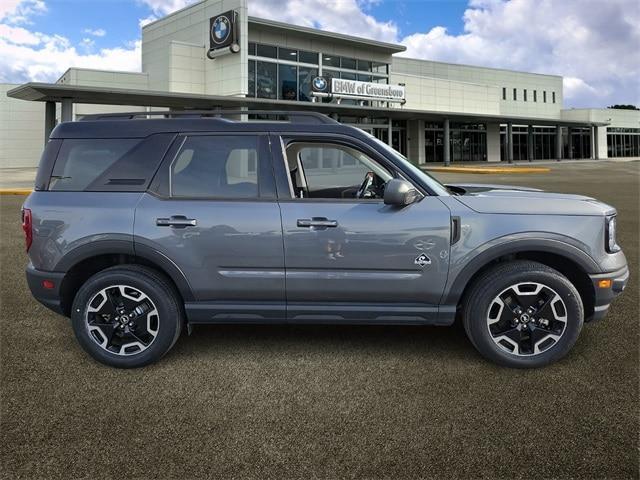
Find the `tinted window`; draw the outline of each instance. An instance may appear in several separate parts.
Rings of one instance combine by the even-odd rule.
[[[62,191],[83,191],[117,161],[123,157],[139,143],[141,139],[80,139],[78,140],[64,140],[54,167],[49,185],[49,190]]]
[[[257,54],[257,56],[273,58],[277,58],[277,47],[268,45],[258,44],[257,44],[256,48]]]
[[[275,99],[277,95],[277,71],[278,65],[274,63],[258,61],[256,65],[256,96],[260,98],[268,98]]]
[[[323,65],[326,66],[336,67],[339,68],[340,66],[340,57],[335,55],[323,55]]]
[[[319,64],[318,63],[318,53],[314,52],[302,51],[303,50],[299,51],[299,61],[303,63]]]
[[[342,58],[342,62],[341,64],[342,68],[355,70],[357,65],[357,64],[355,59],[347,58]]]
[[[278,98],[286,100],[297,100],[297,67],[288,65],[281,64],[278,65],[279,73],[279,81]]]
[[[256,97],[256,62],[253,60],[249,60],[248,65],[248,90],[247,97]]]
[[[315,68],[299,67],[298,79],[299,99],[301,101],[311,101],[312,97],[311,92],[311,83],[313,79],[318,75],[318,70]]]
[[[298,52],[297,50],[280,47],[279,50],[279,58],[283,60],[293,61],[297,61],[298,57]]]
[[[177,157],[172,163],[170,168],[171,178],[171,196],[181,197],[254,198],[258,196],[258,137],[252,136],[194,136],[187,139]]]

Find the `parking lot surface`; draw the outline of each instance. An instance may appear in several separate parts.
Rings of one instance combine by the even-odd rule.
[[[0,414],[1,478],[88,478],[408,478],[638,478],[639,391],[638,256],[640,162],[560,165],[545,175],[435,175],[445,181],[528,185],[552,191],[587,194],[618,207],[620,240],[629,261],[632,276],[626,292],[613,306],[606,321],[586,326],[572,352],[563,361],[541,370],[523,371],[499,368],[479,357],[460,328],[320,326],[216,326],[196,328],[192,336],[183,336],[163,361],[143,369],[126,371],[101,366],[79,349],[68,321],[34,302],[28,291],[23,271],[26,261],[19,220],[20,196],[0,196],[1,281],[0,286]]]

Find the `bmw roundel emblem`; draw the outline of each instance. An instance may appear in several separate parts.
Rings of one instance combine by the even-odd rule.
[[[226,42],[229,37],[231,33],[231,22],[227,17],[223,15],[216,18],[213,22],[211,28],[211,37],[213,42],[217,44],[222,44]]]
[[[328,85],[327,81],[325,78],[321,77],[315,77],[313,80],[312,85],[313,83],[313,89],[321,92],[326,90]]]

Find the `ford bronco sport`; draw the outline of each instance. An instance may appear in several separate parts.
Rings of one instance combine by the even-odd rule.
[[[518,187],[440,184],[385,144],[366,133],[312,112],[208,112],[171,113],[159,119],[148,113],[96,115],[56,126],[42,156],[33,192],[25,202],[22,215],[28,255],[27,280],[35,299],[70,319],[80,345],[98,361],[117,367],[139,367],[157,360],[169,351],[183,330],[197,324],[275,322],[452,325],[458,313],[471,342],[484,357],[509,367],[540,367],[562,358],[573,347],[584,323],[605,317],[611,301],[623,290],[629,276],[626,259],[616,241],[616,209],[591,198]]]

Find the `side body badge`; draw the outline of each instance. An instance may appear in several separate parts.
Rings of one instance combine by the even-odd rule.
[[[414,260],[414,264],[415,264],[423,268],[426,266],[431,264],[431,260],[426,254],[422,253]]]

